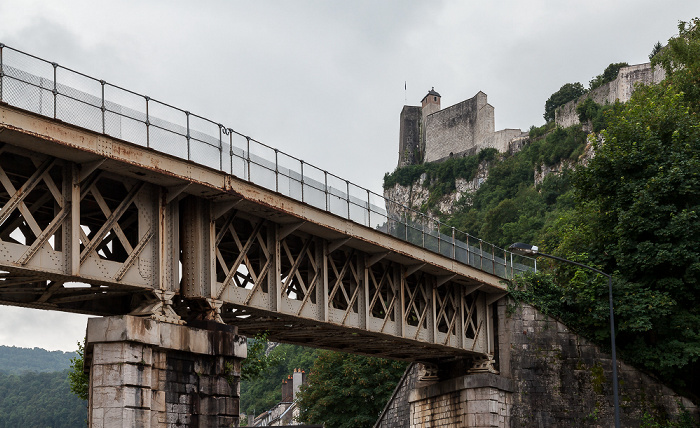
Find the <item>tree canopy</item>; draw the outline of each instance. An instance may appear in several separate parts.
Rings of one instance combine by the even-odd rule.
[[[629,65],[627,62],[621,62],[617,63],[612,63],[607,66],[603,72],[592,79],[589,83],[589,90],[593,90],[609,82],[613,81],[617,78],[620,69]]]
[[[583,95],[587,92],[581,83],[577,82],[578,83],[566,83],[556,92],[552,94],[546,102],[545,105],[544,119],[548,122],[555,119],[555,110],[568,102],[574,100]]]
[[[308,384],[302,387],[299,394],[300,420],[309,423],[323,423],[326,428],[362,428],[372,426],[386,404],[405,369],[407,363],[321,350],[308,376]]]
[[[700,238],[700,106],[700,32],[697,19],[690,24],[681,23],[678,37],[669,41],[669,47],[656,55],[653,62],[666,68],[667,78],[662,84],[637,88],[629,103],[612,106],[601,140],[594,141],[595,155],[585,167],[579,167],[572,177],[575,199],[574,211],[561,214],[552,231],[544,238],[543,247],[561,256],[593,266],[615,275],[614,292],[618,346],[625,360],[650,370],[700,396],[700,248],[696,245]],[[558,299],[567,311],[581,315],[574,322],[581,331],[604,342],[609,336],[607,329],[607,298],[605,279],[577,268],[558,266],[555,275],[560,286]]]

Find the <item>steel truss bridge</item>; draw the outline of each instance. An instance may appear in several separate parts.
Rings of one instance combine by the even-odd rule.
[[[493,353],[493,303],[506,294],[503,280],[534,266],[533,260],[519,257],[472,237],[212,121],[0,44],[0,304],[99,315],[134,314],[177,323],[210,320],[236,325],[245,336],[268,330],[271,340],[404,360],[434,361],[465,355],[483,364]]]

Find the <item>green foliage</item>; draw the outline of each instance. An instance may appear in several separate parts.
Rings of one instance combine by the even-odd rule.
[[[273,368],[278,366],[285,360],[284,348],[279,349],[275,348],[272,352],[267,353],[268,345],[268,332],[258,334],[253,338],[249,338],[247,342],[248,348],[247,358],[241,363],[241,379],[246,380],[252,380],[265,375]]]
[[[308,377],[308,385],[302,387],[299,396],[299,405],[301,410],[299,418],[302,422],[313,423],[323,423],[326,428],[342,428],[369,427],[375,423],[406,367],[406,363],[375,358],[325,351],[320,351]]]
[[[659,42],[661,41],[657,41],[648,57],[651,62],[657,54],[663,49],[663,45]]]
[[[529,130],[529,137],[531,141],[537,140],[538,139],[555,129],[556,125],[554,121],[550,121],[539,127],[531,126]]]
[[[418,180],[422,174],[426,174],[426,180],[429,182],[437,181],[441,183],[446,182],[451,182],[454,189],[454,180],[457,178],[463,178],[469,180],[473,179],[478,170],[478,166],[480,162],[493,160],[496,156],[498,150],[492,149],[483,149],[475,156],[455,157],[439,163],[429,163],[399,167],[392,174],[385,173],[383,188],[388,189],[392,187],[396,184],[403,186],[409,186]]]
[[[254,379],[241,379],[241,399],[240,404],[241,412],[258,414],[276,405],[281,399],[281,384],[296,368],[309,372],[318,353],[316,349],[284,344],[279,344],[270,354],[283,355],[283,359],[277,359],[277,363],[269,366],[265,374]]]
[[[667,415],[663,416],[647,411],[644,412],[641,419],[640,428],[694,428],[700,426],[695,421],[693,417],[683,404],[679,400],[678,405],[680,410],[678,415],[670,418]]]
[[[593,90],[609,82],[614,81],[617,77],[620,69],[629,65],[628,63],[624,62],[618,63],[612,63],[608,65],[602,74],[598,75],[589,82],[589,90]]]
[[[31,427],[43,427],[72,428],[86,425],[87,413],[87,406],[85,401],[70,393],[70,388],[68,378],[68,370],[57,372],[27,372],[20,374],[8,374],[0,373],[0,428]]]
[[[520,152],[510,156],[504,156],[501,161],[491,164],[488,180],[473,194],[470,207],[463,203],[452,217],[446,220],[447,224],[502,247],[517,241],[538,242],[539,238],[555,219],[554,213],[572,207],[573,201],[569,188],[569,171],[565,169],[561,174],[549,174],[538,188],[533,187],[533,173],[542,166],[553,166],[564,160],[576,160],[582,154],[587,142],[585,133],[578,127],[565,128],[553,127],[544,137],[534,140]]]
[[[39,348],[24,348],[4,346],[0,346],[0,372],[12,374],[18,374],[29,371],[38,372],[46,372],[61,371],[70,367],[72,358],[77,355],[71,352],[55,351],[49,351]]]
[[[607,127],[609,115],[613,107],[612,105],[602,105],[598,104],[590,98],[587,98],[579,104],[576,109],[580,122],[583,123],[590,122],[595,133],[599,133]]]
[[[663,85],[675,87],[671,91],[680,95],[683,99],[686,106],[696,113],[700,113],[700,18],[695,18],[688,22],[680,22],[678,26],[679,30],[679,36],[669,40],[667,47],[654,57],[652,61],[653,66],[662,66],[668,74]]]
[[[89,396],[89,374],[84,372],[83,365],[84,367],[84,342],[77,342],[78,348],[76,352],[76,356],[70,360],[71,364],[70,370],[68,372],[68,378],[70,387],[70,391],[82,400],[88,400]]]
[[[581,83],[569,83],[565,84],[556,92],[551,95],[545,104],[544,120],[548,122],[555,120],[555,110],[568,102],[576,99],[583,95],[587,92]]]
[[[651,371],[696,396],[700,393],[700,307],[700,249],[697,245],[700,235],[700,123],[698,118],[700,95],[697,91],[700,81],[700,31],[681,23],[679,37],[669,41],[669,47],[656,55],[653,61],[667,68],[667,80],[659,85],[639,87],[627,104],[610,106],[602,143],[594,143],[596,154],[586,167],[579,167],[572,177],[575,206],[570,212],[562,211],[543,236],[541,242],[542,249],[614,274],[613,290],[614,294],[618,349],[626,361]],[[574,319],[569,322],[585,335],[604,344],[609,340],[607,294],[604,280],[578,268],[558,265],[553,273],[561,289],[555,297],[563,318],[568,311]]]
[[[616,295],[620,334],[618,343],[628,359],[669,378],[683,370],[697,371],[700,354],[700,333],[689,325],[700,326],[700,313],[697,300],[700,296],[700,251],[696,244],[700,238],[700,122],[685,102],[683,94],[673,92],[674,86],[639,88],[625,106],[616,106],[604,134],[606,143],[596,146],[596,154],[587,167],[580,170],[574,181],[582,204],[589,204],[595,208],[595,221],[601,233],[587,245],[572,245],[578,254],[588,253],[590,260],[609,272],[618,271],[624,281]]]

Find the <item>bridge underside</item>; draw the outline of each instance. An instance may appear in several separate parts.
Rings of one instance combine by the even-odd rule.
[[[215,170],[0,104],[0,304],[100,315],[138,315],[181,324],[197,319],[237,325],[240,334],[250,335],[267,330],[273,340],[342,351],[408,360],[432,361],[461,355],[483,360],[493,354],[492,303],[505,294],[501,279],[463,264]]]

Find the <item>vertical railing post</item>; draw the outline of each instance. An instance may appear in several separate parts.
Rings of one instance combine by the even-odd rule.
[[[368,201],[367,208],[367,226],[370,227],[371,227],[371,210],[370,193],[369,189],[366,189],[367,193],[367,203]]]
[[[58,64],[56,63],[51,63],[53,67],[53,88],[52,92],[53,94],[53,118],[56,119],[57,117],[57,96],[58,92],[57,87],[57,70]]]
[[[492,243],[491,245],[492,247],[492,273],[495,274],[496,274],[495,264],[495,247]]]
[[[230,142],[229,147],[230,170],[230,172],[233,176],[234,173],[233,168],[233,154],[234,156],[233,149],[233,131],[231,128],[227,128]]]
[[[330,210],[330,203],[329,199],[330,199],[328,188],[328,172],[324,170],[324,187],[326,207],[326,211],[329,212]]]
[[[438,253],[441,254],[441,240],[440,225],[439,221],[436,221],[432,224],[437,227],[437,235],[436,233],[438,244]]]
[[[302,160],[300,160],[300,164],[301,182],[301,201],[304,202],[304,161]]]
[[[456,248],[455,231],[455,227],[452,227],[452,257],[455,261],[456,259]],[[468,256],[467,258],[467,265],[468,263]]]
[[[219,142],[220,162],[220,171],[224,172],[223,171],[223,140],[222,133],[223,125],[219,124]]]
[[[467,265],[470,265],[472,252],[470,248],[469,240],[470,236],[468,233],[466,236],[467,261]]]
[[[405,237],[405,241],[408,242],[408,215],[406,211],[405,207],[402,206],[402,208],[404,212],[404,219]]]
[[[349,220],[351,219],[350,210],[350,184],[349,180],[346,180],[346,189],[347,209],[347,219]]]
[[[149,104],[150,98],[147,96],[145,96],[146,106],[146,123],[145,121],[146,129],[146,145],[149,149],[150,147],[150,121]]]
[[[278,158],[278,154],[279,150],[275,148],[274,150],[275,154],[275,188],[276,192],[279,192],[279,177]]]
[[[421,222],[422,240],[422,248],[425,248],[425,216],[421,214]]]
[[[101,105],[102,127],[102,133],[106,135],[106,123],[105,116],[106,112],[105,97],[105,82],[104,80],[100,80],[101,88]]]
[[[190,129],[190,113],[187,111],[185,111],[186,116],[187,128],[186,138],[187,142],[187,148],[188,160],[191,160],[191,144],[190,140],[191,136]]]
[[[3,102],[3,93],[4,73],[4,65],[3,54],[5,45],[1,43],[0,44],[0,102]]]
[[[250,148],[250,137],[246,137],[247,143],[246,151],[247,169],[247,179],[250,183],[251,179],[251,169]]]
[[[511,275],[511,279],[514,278],[515,273],[513,261],[513,254],[511,251],[510,255],[510,259]]]
[[[480,265],[480,269],[483,270],[483,246],[482,244],[483,242],[480,238],[479,243],[479,247]]]

